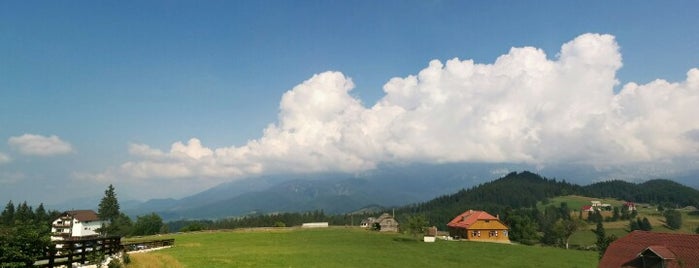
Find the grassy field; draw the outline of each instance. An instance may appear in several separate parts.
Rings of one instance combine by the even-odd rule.
[[[596,267],[598,261],[596,251],[580,251],[546,247],[500,244],[478,242],[446,241],[439,240],[435,243],[423,243],[405,235],[379,233],[356,228],[338,228],[298,229],[293,228],[192,233],[163,236],[158,238],[172,237],[176,239],[175,247],[148,253],[130,254],[132,263],[129,267],[382,267],[522,267]]]
[[[683,221],[682,228],[675,230],[670,229],[665,226],[665,219],[661,212],[657,211],[655,206],[647,204],[636,204],[638,211],[638,217],[642,218],[645,217],[649,219],[654,231],[659,232],[682,233],[693,233],[699,225],[699,216],[695,216],[689,215],[687,211],[680,210]],[[603,199],[572,195],[562,196],[549,199],[548,204],[538,203],[537,207],[542,210],[547,205],[551,205],[560,206],[561,202],[566,202],[571,210],[576,211],[570,216],[577,217],[579,211],[583,205],[590,205],[590,200],[598,200],[618,207],[622,205],[624,201],[613,199]],[[593,231],[596,227],[593,223],[575,233],[570,239],[570,244],[582,247],[586,247],[595,244],[596,237]],[[612,222],[604,222],[603,224],[607,235],[613,234],[619,238],[628,234],[629,224],[628,219]],[[612,211],[601,212],[603,216],[612,216]]]

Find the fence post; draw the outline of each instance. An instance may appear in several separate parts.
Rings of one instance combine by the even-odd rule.
[[[67,242],[64,245],[66,246],[66,250],[68,255],[68,262],[70,266],[73,262],[73,242],[69,241],[65,241]]]
[[[56,254],[56,245],[54,244],[52,245],[50,245],[48,249],[49,256],[48,263],[48,267],[54,267],[55,258]]]
[[[80,248],[81,264],[85,264],[87,260],[86,255],[86,241],[84,241],[80,244]]]

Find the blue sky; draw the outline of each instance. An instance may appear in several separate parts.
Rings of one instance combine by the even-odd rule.
[[[436,131],[413,136],[394,136],[430,118],[452,115],[451,111],[465,106],[458,101],[433,107],[432,113],[397,114],[389,104],[404,108],[406,91],[393,97],[382,89],[394,76],[404,80],[430,68],[432,59],[444,64],[454,58],[488,66],[504,55],[526,59],[537,58],[535,50],[513,55],[511,48],[531,47],[545,53],[545,60],[513,60],[513,64],[535,69],[560,59],[564,43],[581,50],[598,46],[611,49],[590,58],[603,63],[574,66],[584,71],[598,67],[601,73],[614,75],[588,84],[618,94],[627,83],[666,90],[669,86],[651,83],[658,78],[680,85],[682,96],[649,94],[633,99],[660,97],[694,102],[699,94],[695,84],[686,82],[689,69],[699,68],[699,4],[695,1],[592,2],[586,1],[218,1],[130,1],[114,3],[87,1],[2,1],[0,9],[0,198],[52,203],[62,198],[41,196],[49,189],[98,194],[111,182],[126,196],[137,197],[183,196],[227,180],[265,173],[366,170],[384,162],[523,162],[538,166],[556,166],[554,159],[577,162],[600,169],[662,163],[658,176],[696,171],[699,126],[692,122],[692,104],[672,105],[678,109],[658,112],[652,105],[668,105],[676,102],[613,101],[624,107],[646,107],[636,116],[678,124],[657,127],[676,130],[650,135],[644,126],[657,121],[640,121],[625,112],[599,110],[607,120],[585,119],[563,134],[548,129],[559,121],[540,114],[562,111],[545,106],[523,119],[514,118],[503,101],[489,107],[490,99],[476,93],[480,89],[501,90],[495,73],[485,76],[491,83],[471,88],[447,82],[430,85],[428,73],[416,80],[424,92],[440,87],[471,92],[475,108],[493,113],[466,113],[441,125],[425,125]],[[569,133],[585,133],[593,128],[626,133],[606,140],[607,133],[589,133],[600,140],[565,153],[527,148],[533,140],[541,147],[563,147],[582,138]],[[472,153],[446,154],[442,144],[427,142],[440,139],[459,142],[454,136],[471,141],[458,148]],[[338,96],[321,96],[321,104],[348,109],[329,110],[306,98],[340,83]],[[532,140],[478,139],[484,135],[513,137],[522,132],[533,133]],[[614,96],[591,96],[592,102],[579,105],[594,110]],[[360,128],[371,144],[356,145],[350,137]],[[624,156],[602,157],[611,143],[620,146]],[[540,82],[548,89],[565,91],[568,87],[564,82]],[[320,138],[313,133],[339,129],[337,136]],[[537,129],[506,127],[523,120]],[[587,95],[545,95],[540,96],[586,99]],[[507,118],[482,124],[473,118]],[[376,130],[371,128],[387,122],[396,128]],[[308,142],[334,138],[332,146]],[[323,147],[311,156],[301,153],[311,147]],[[414,102],[439,95],[411,95]],[[582,79],[570,87],[583,91],[586,84]],[[25,148],[35,143],[43,143],[38,152]],[[307,115],[329,112],[322,120]],[[465,122],[462,128],[448,128],[455,122]],[[489,132],[471,133],[464,130],[474,128]],[[516,98],[513,94],[497,93],[499,97]],[[376,118],[376,124],[364,125],[369,118]],[[184,150],[172,150],[179,141]],[[616,175],[632,179],[636,174]],[[667,120],[666,113],[680,119]],[[283,148],[282,154],[269,148]],[[285,107],[282,96],[289,96]]]

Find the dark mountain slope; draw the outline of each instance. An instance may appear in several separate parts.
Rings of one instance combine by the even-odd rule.
[[[446,223],[454,216],[468,209],[476,209],[485,210],[495,214],[504,213],[507,208],[513,208],[534,207],[538,201],[548,198],[562,195],[575,194],[582,191],[582,187],[553,179],[547,179],[527,171],[519,173],[513,172],[499,179],[476,186],[467,190],[462,190],[454,194],[442,196],[427,202],[411,205],[401,208],[397,212],[410,213],[421,213],[427,215],[429,222]]]
[[[637,184],[621,181],[613,181],[597,183],[584,187],[586,195],[593,197],[609,197],[643,203],[668,204],[679,207],[690,206],[699,206],[699,191],[695,189],[670,180],[662,179],[656,179]]]

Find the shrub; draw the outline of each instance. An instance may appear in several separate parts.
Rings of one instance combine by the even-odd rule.
[[[131,262],[130,257],[126,252],[123,252],[122,259],[123,263],[125,264],[129,264]]]
[[[118,259],[113,259],[107,264],[108,268],[119,268],[123,267],[121,263]]]

